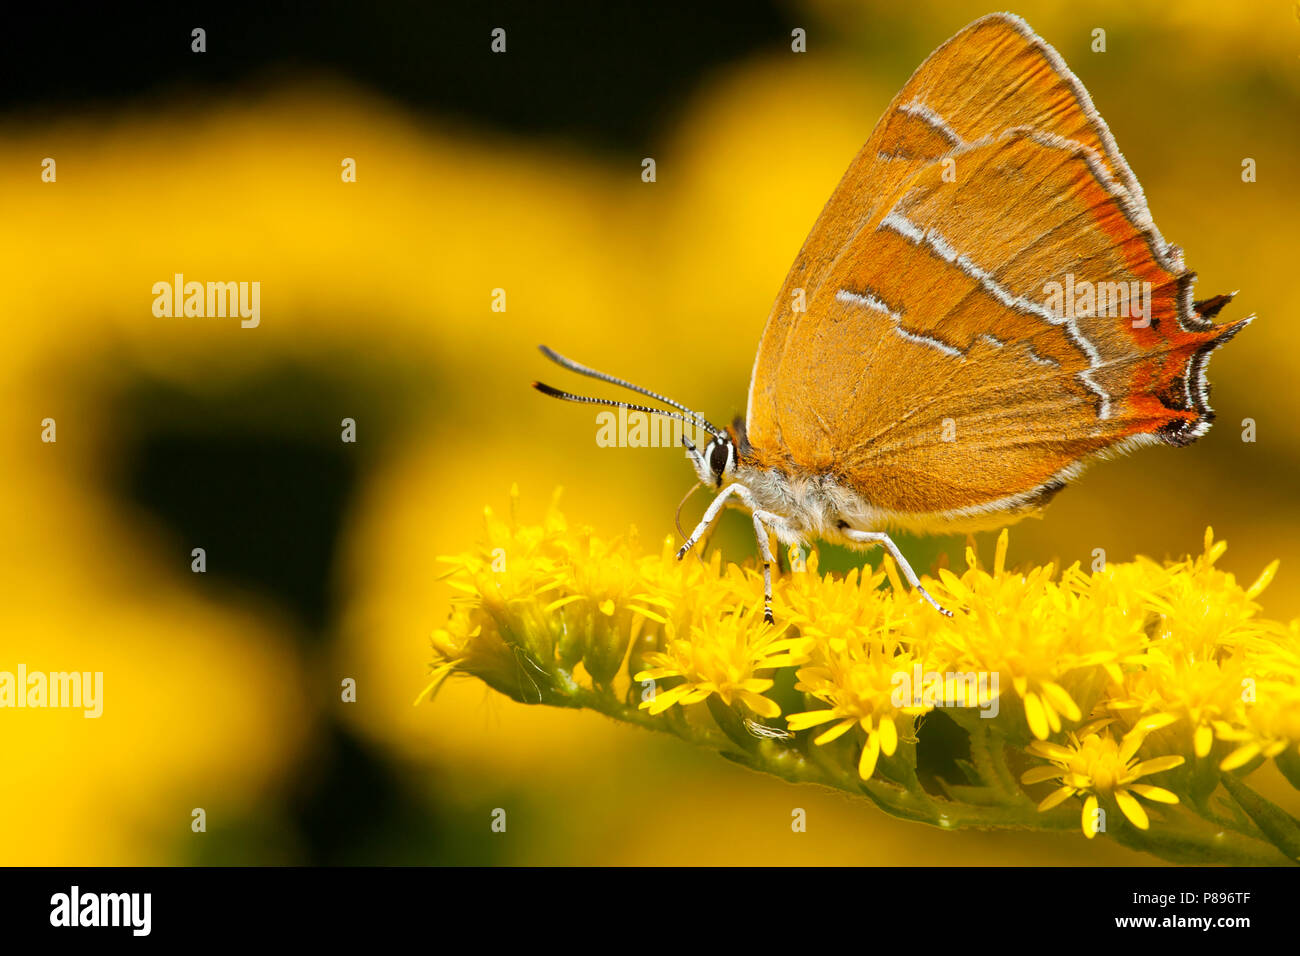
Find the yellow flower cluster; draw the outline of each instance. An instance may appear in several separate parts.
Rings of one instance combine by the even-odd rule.
[[[888,558],[877,573],[819,574],[816,557],[774,581],[775,626],[762,623],[761,576],[753,566],[676,559],[672,540],[646,554],[633,533],[613,541],[568,526],[554,501],[542,525],[517,524],[513,500],[510,520],[486,512],[486,541],[476,552],[449,558],[448,583],[459,592],[449,621],[433,638],[435,661],[429,693],[453,672],[472,675],[522,702],[586,707],[723,750],[762,770],[861,792],[895,815],[951,826],[1061,825],[1056,807],[1077,798],[1086,836],[1107,830],[1104,810],[1117,809],[1124,817],[1109,829],[1128,842],[1173,858],[1210,859],[1225,827],[1245,842],[1264,839],[1292,859],[1300,858],[1300,830],[1289,832],[1282,811],[1252,792],[1243,813],[1223,814],[1207,800],[1224,776],[1240,778],[1270,758],[1293,784],[1300,783],[1300,628],[1262,619],[1255,600],[1276,573],[1274,562],[1247,588],[1214,566],[1226,548],[1207,531],[1202,554],[1165,565],[1143,558],[1090,571],[1074,565],[1059,573],[1051,564],[1021,572],[1005,568],[1007,533],[1000,535],[991,569],[982,568],[970,548],[964,573],[942,570],[925,584],[956,616],[939,616],[903,585]],[[938,710],[970,736],[970,759],[955,760],[955,778],[922,783],[917,772],[916,746]],[[1162,840],[1139,797],[1154,804]],[[1162,787],[1136,780],[1158,773]],[[1058,783],[1047,795],[1033,791],[1050,781]],[[1236,859],[1260,860],[1239,846]]]

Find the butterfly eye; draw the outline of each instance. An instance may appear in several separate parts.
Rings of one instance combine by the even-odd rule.
[[[712,472],[720,478],[725,472],[730,456],[730,444],[725,442],[716,441],[711,444],[709,452],[709,465]]]

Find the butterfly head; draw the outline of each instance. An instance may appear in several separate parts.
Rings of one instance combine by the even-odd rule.
[[[683,443],[692,458],[693,464],[700,481],[707,486],[722,487],[725,482],[734,475],[737,457],[735,444],[730,436],[723,434],[711,439],[701,450],[683,436]]]
[[[700,481],[707,486],[722,487],[725,482],[734,477],[738,461],[738,448],[745,447],[743,423],[722,430],[696,412],[658,393],[580,364],[542,345],[540,349],[548,359],[573,372],[637,392],[665,405],[668,409],[571,393],[537,382],[532,386],[544,394],[567,401],[613,407],[665,417],[679,422],[698,437],[703,433],[712,437],[700,448],[684,432],[680,442],[691,459]]]

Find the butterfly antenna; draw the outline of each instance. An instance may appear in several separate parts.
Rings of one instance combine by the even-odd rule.
[[[722,438],[722,433],[700,414],[665,396],[616,377],[585,366],[559,354],[545,345],[539,345],[539,350],[549,359],[562,367],[579,374],[625,388],[644,395],[678,410],[693,418],[696,423],[716,437]],[[636,406],[626,406],[632,409]]]
[[[690,418],[674,412],[647,406],[609,399],[580,395],[561,390],[537,381],[531,383],[533,388],[550,397],[577,403],[600,405],[648,413],[681,421],[689,426],[703,428],[716,437],[723,438],[722,434],[707,422]]]

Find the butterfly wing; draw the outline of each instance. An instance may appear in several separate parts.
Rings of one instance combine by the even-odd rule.
[[[1212,418],[1203,381],[1207,354],[1244,324],[1216,327],[1196,310],[1180,251],[1165,242],[1152,222],[1140,188],[1084,90],[1056,54],[1017,17],[1001,14],[977,20],[930,56],[895,99],[831,198],[799,255],[764,330],[750,388],[747,436],[756,463],[833,475],[865,498],[887,519],[916,526],[1035,507],[1060,488],[1088,456],[1146,441],[1188,442],[1203,433]],[[1075,290],[1093,290],[1093,301],[1065,301]]]

